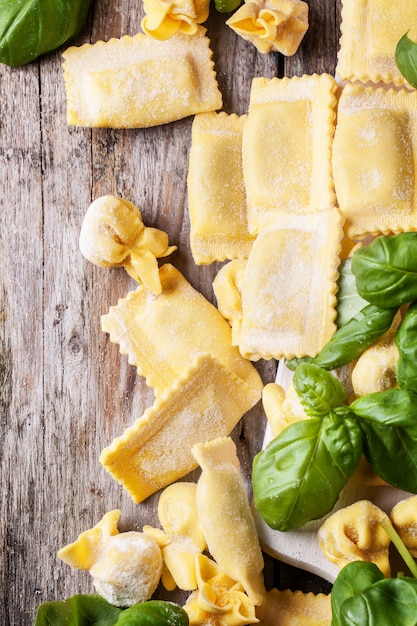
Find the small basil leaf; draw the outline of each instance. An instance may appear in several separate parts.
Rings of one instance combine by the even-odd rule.
[[[324,418],[311,418],[290,425],[263,450],[254,458],[252,477],[255,505],[260,515],[271,528],[283,531],[292,530],[300,527],[311,520],[319,518],[331,511],[348,479],[356,470],[361,451],[360,437],[355,429],[343,426],[341,418],[333,414]]]
[[[346,392],[341,382],[333,375],[315,364],[307,363],[302,363],[296,368],[293,379],[293,384],[302,405],[308,416],[315,417],[322,417],[328,415],[332,409],[341,405],[344,401],[346,397]]]
[[[406,389],[393,388],[382,392],[376,392],[359,397],[350,404],[349,409],[362,421],[367,420],[383,427],[396,426],[408,429],[409,433],[417,437],[417,395]]]
[[[155,600],[150,600],[135,605],[123,611],[118,618],[115,626],[188,626],[189,622],[189,618],[187,612],[180,606],[171,602]]]
[[[110,604],[100,596],[96,594],[89,594],[85,595],[76,595],[63,601],[52,601],[41,604],[38,608],[35,619],[34,626],[111,626],[115,624],[122,610]]]
[[[333,585],[331,594],[332,616],[332,626],[341,626],[340,609],[345,600],[358,594],[373,584],[384,579],[384,575],[374,563],[363,561],[355,561],[348,564],[341,569]]]
[[[395,337],[395,341],[399,352],[399,356],[396,367],[396,373],[397,381],[400,387],[412,390],[413,392],[417,393],[417,302],[414,302],[407,311],[400,326],[397,331]]]
[[[352,257],[352,271],[355,276],[358,293],[367,301],[382,308],[397,308],[404,304],[417,300],[417,232],[404,232],[397,235],[377,237],[373,242],[355,251]]]
[[[398,68],[403,76],[412,87],[417,88],[417,43],[413,42],[408,36],[406,32],[397,43],[395,54],[395,60]]]
[[[417,580],[412,578],[398,577],[400,578],[380,580],[369,586],[360,593],[345,600],[340,609],[340,626],[391,626],[395,625],[408,626],[417,626]]]
[[[355,278],[352,272],[351,265],[351,258],[347,258],[341,262],[339,269],[339,273],[337,297],[337,305],[336,309],[337,313],[336,324],[338,328],[342,327],[347,322],[368,304],[367,301],[360,297],[357,291]]]

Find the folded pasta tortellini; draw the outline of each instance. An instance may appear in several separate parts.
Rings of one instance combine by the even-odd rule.
[[[264,563],[254,520],[250,508],[234,443],[230,437],[223,437],[195,445],[192,449],[192,453],[202,470],[197,486],[197,508],[201,525],[206,539],[209,551],[222,572],[241,584],[255,606],[261,604],[265,590],[263,576]]]
[[[254,44],[261,53],[268,53],[272,51],[279,52],[289,57],[296,53],[308,28],[308,4],[301,0],[247,0],[226,22],[237,34]]]
[[[126,489],[135,502],[141,502],[150,495],[184,476],[197,467],[197,462],[191,452],[193,446],[209,438],[229,435],[239,420],[259,399],[259,393],[210,355],[199,354],[182,378],[177,379],[134,424],[102,451],[100,461],[106,470]]]
[[[336,73],[342,80],[346,80],[377,83],[381,82],[403,85],[407,83],[395,63],[395,51],[398,41],[405,33],[410,31],[410,37],[415,40],[417,33],[416,27],[417,17],[417,3],[413,0],[402,0],[401,4],[385,0],[343,0],[342,5],[341,37]]]
[[[242,318],[242,283],[247,263],[247,259],[235,259],[224,265],[217,274],[213,282],[213,288],[217,301],[218,310],[230,324],[232,329],[232,344],[238,347]]]
[[[413,557],[417,559],[417,496],[412,496],[397,503],[390,512],[390,518],[395,529],[410,552]]]
[[[389,577],[391,572],[389,557],[389,548],[391,539],[381,525],[381,521],[389,518],[381,509],[368,500],[360,500],[349,506],[340,509],[326,519],[319,529],[318,536],[319,544],[324,554],[331,562],[335,563],[341,568],[349,562],[359,560],[375,563],[384,575]]]
[[[280,385],[273,383],[269,383],[264,387],[262,395],[262,401],[266,417],[270,426],[272,436],[275,437],[283,431],[290,424],[300,420],[308,418],[302,407],[299,397],[291,383],[286,392]]]
[[[243,155],[243,171],[247,197],[248,230],[254,236],[264,230],[279,226],[282,212],[291,212],[301,217],[310,212],[325,210],[336,203],[331,168],[331,153],[335,124],[336,95],[337,85],[335,79],[327,74],[287,78],[255,78],[252,82],[248,115],[243,131],[242,147]]]
[[[373,343],[370,347],[365,350],[356,362],[352,369],[351,376],[353,390],[356,396],[360,396],[372,393],[385,391],[398,386],[396,378],[396,365],[398,360],[399,354],[398,348],[395,342],[395,330],[391,329]]]
[[[242,626],[259,622],[255,614],[255,606],[246,594],[242,585],[223,573],[216,563],[206,555],[199,555],[196,559],[198,589],[190,595],[184,607],[189,617],[190,626],[206,626],[211,624],[215,626]]]
[[[158,501],[158,515],[163,531],[145,525],[143,530],[157,541],[160,547],[166,571],[162,573],[162,583],[169,591],[177,586],[183,590],[194,590],[197,586],[196,557],[206,549],[206,542],[199,521],[196,503],[196,483],[182,482],[177,482],[164,489]]]
[[[197,113],[218,110],[222,105],[222,99],[216,79],[209,42],[204,28],[200,26],[193,36],[178,34],[165,41],[160,41],[141,33],[133,37],[125,36],[120,39],[112,39],[78,47],[72,46],[63,53],[64,63],[64,76],[67,100],[67,120],[70,125],[93,127],[131,128],[148,127],[168,123]]]
[[[196,33],[198,28],[198,24],[205,22],[209,14],[209,0],[144,0],[143,5],[145,11],[145,15],[141,24],[142,30],[148,35],[160,40],[165,40],[178,33],[188,35],[192,35]]]
[[[168,245],[168,235],[164,232],[154,228],[146,227],[143,223],[140,211],[134,204],[126,200],[110,195],[106,195],[98,198],[91,204],[84,218],[80,234],[80,249],[84,256],[94,264],[104,267],[123,267],[132,278],[156,294],[162,290],[157,259],[171,254],[177,247]]]
[[[230,259],[247,257],[254,239],[248,232],[246,197],[242,167],[242,134],[245,116],[229,115],[223,112],[218,114],[212,112],[197,115],[194,119],[192,129],[192,136],[187,183],[190,220],[190,242],[193,258],[197,264],[205,264]]]
[[[162,558],[160,549],[157,543],[150,537],[141,532],[134,531],[119,533],[117,526],[121,513],[118,509],[106,514],[95,527],[82,533],[75,542],[64,547],[58,553],[58,557],[71,566],[79,569],[88,570],[93,578],[93,583],[97,592],[111,604],[122,607],[126,607],[150,599],[159,582],[162,570]]]
[[[348,84],[343,88],[338,107],[338,120],[334,139],[332,163],[338,205],[346,218],[345,232],[352,239],[359,239],[369,235],[396,233],[417,229],[417,195],[415,191],[417,175],[416,145],[417,141],[417,91],[395,90]]]

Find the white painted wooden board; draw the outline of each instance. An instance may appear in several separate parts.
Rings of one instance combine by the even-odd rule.
[[[307,524],[300,529],[295,531],[282,532],[271,529],[262,519],[255,509],[255,519],[262,547],[264,551],[279,560],[315,574],[332,583],[339,572],[339,567],[328,560],[322,552],[317,539],[317,531],[327,516]],[[350,480],[342,492],[338,501],[332,513],[359,500],[366,499],[370,500],[388,514],[397,502],[412,495],[406,492],[387,486],[377,486],[361,485],[358,480]],[[285,366],[284,361],[280,361],[277,371],[276,382],[286,389],[292,380],[292,372]],[[272,436],[269,426],[267,426],[264,439],[263,448],[271,441]],[[395,563],[392,563],[392,569],[395,574]]]

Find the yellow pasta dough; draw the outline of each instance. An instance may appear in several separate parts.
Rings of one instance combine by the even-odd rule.
[[[337,208],[301,216],[290,214],[281,218],[279,228],[268,230],[258,236],[250,254],[242,282],[242,320],[239,338],[239,347],[242,355],[252,360],[289,358],[316,355],[335,332],[335,311],[339,256],[343,234],[343,217]]]
[[[332,619],[331,599],[330,595],[321,594],[305,593],[300,591],[280,590],[274,588],[266,593],[264,601],[261,606],[256,609],[256,614],[263,626],[330,626]]]
[[[333,182],[331,174],[331,146],[334,134],[337,84],[329,74],[315,75],[278,79],[257,78],[253,79],[250,95],[249,113],[243,131],[243,170],[248,202],[248,227],[251,234],[256,235],[263,230],[279,225],[280,213],[284,211],[301,215],[313,211],[325,210],[335,202]]]
[[[125,36],[120,39],[112,39],[78,47],[72,46],[63,53],[64,63],[64,76],[67,99],[67,120],[70,125],[93,127],[133,128],[154,126],[174,121],[196,113],[216,110],[222,107],[222,98],[217,84],[208,37],[204,28],[200,26],[193,36],[178,34],[165,41],[160,41],[141,33],[133,37]]]
[[[241,356],[237,347],[232,346],[230,326],[217,310],[205,297],[192,287],[179,271],[170,264],[166,263],[159,269],[163,293],[155,295],[139,285],[137,289],[131,292],[107,313],[101,319],[103,331],[110,333],[111,342],[119,344],[121,353],[128,355],[130,363],[137,367],[139,375],[146,377],[147,384],[153,388],[157,396],[187,372],[190,364],[198,354],[208,353],[219,360],[223,366],[247,383],[260,398],[262,390],[262,380],[254,367]]]
[[[407,84],[397,67],[395,61],[395,49],[398,41],[408,30],[410,38],[415,38],[417,34],[417,3],[413,0],[402,0],[400,4],[391,0],[343,0],[342,9],[341,35],[336,74],[343,80],[379,83],[380,82],[402,85]]]
[[[308,28],[308,4],[301,0],[247,0],[226,22],[238,35],[253,43],[260,52],[265,53],[275,51],[290,57],[295,54]]]
[[[263,577],[264,562],[254,521],[250,508],[236,452],[236,446],[230,437],[221,437],[210,441],[206,438],[206,443],[195,444],[191,452],[202,469],[202,473],[197,484],[196,502],[201,526],[204,533],[209,551],[221,570],[234,580],[241,583],[253,604],[261,605],[265,591]]]
[[[142,30],[148,35],[160,40],[165,40],[178,33],[188,35],[192,35],[196,33],[198,29],[198,24],[202,23],[207,19],[209,12],[209,0],[144,0],[143,5],[145,11],[145,15],[141,24]]]
[[[141,417],[108,447],[103,450],[100,456],[100,461],[106,470],[126,489],[135,502],[141,502],[153,493],[184,476],[198,465],[190,452],[194,445],[209,438],[228,435],[240,419],[258,400],[258,392],[209,355],[200,355],[183,376],[176,381]]]
[[[242,317],[242,283],[247,262],[247,259],[235,259],[224,265],[217,274],[213,282],[213,290],[217,299],[217,305],[220,312],[230,324],[232,329],[232,344],[238,346]]]
[[[346,218],[345,230],[348,236],[353,239],[368,235],[413,230],[417,227],[417,201],[415,191],[416,178],[417,120],[417,92],[399,91],[355,85],[346,85],[341,95],[338,110],[338,118],[333,147],[333,171],[338,204]]]
[[[218,114],[211,112],[197,115],[193,121],[188,177],[188,201],[190,217],[190,242],[193,258],[197,264],[205,264],[228,259],[247,257],[254,239],[248,232],[246,198],[242,167],[242,134],[245,116],[229,115],[223,112]]]

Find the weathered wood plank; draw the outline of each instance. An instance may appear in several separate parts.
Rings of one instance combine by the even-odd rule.
[[[92,590],[89,575],[72,570],[56,560],[56,550],[98,521],[106,511],[119,507],[123,512],[121,528],[141,529],[144,523],[156,524],[156,497],[136,506],[97,462],[100,451],[151,404],[154,396],[100,328],[100,317],[135,285],[122,269],[99,269],[84,259],[78,250],[78,236],[84,214],[92,200],[108,192],[132,200],[141,210],[146,224],[168,231],[171,243],[179,246],[171,260],[195,287],[214,303],[212,281],[220,266],[196,266],[190,255],[186,181],[192,122],[191,118],[153,129],[123,130],[68,128],[65,118],[66,107],[60,50],[22,69],[0,68],[0,464],[2,495],[0,502],[0,584],[5,591],[0,607],[0,623],[19,626],[32,624],[38,602]],[[303,45],[295,57],[285,60],[278,55],[260,55],[252,45],[242,40],[224,24],[226,16],[212,12],[207,25],[225,112],[246,114],[252,77],[327,71],[333,73],[337,48],[338,4],[333,0],[311,5],[311,27]],[[130,0],[94,3],[88,25],[74,42],[78,44],[139,32],[143,7]],[[232,432],[249,490],[252,458],[262,444],[264,417],[259,404]],[[304,579],[298,570],[291,579],[286,568],[267,562],[268,576],[299,587]],[[274,379],[275,363],[258,363],[264,382]]]

